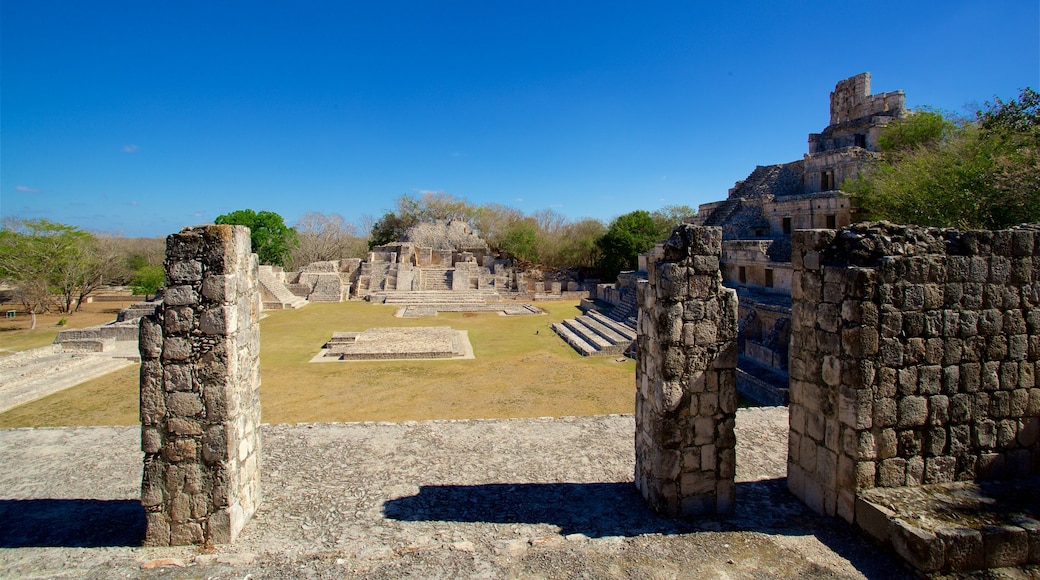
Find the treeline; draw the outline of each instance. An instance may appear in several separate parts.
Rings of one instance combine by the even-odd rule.
[[[55,310],[65,313],[77,311],[87,296],[102,286],[115,285],[131,286],[136,294],[153,294],[164,284],[164,241],[159,238],[126,238],[117,236],[93,234],[75,227],[45,220],[22,220],[15,218],[5,218],[0,234],[0,281],[12,290],[16,298],[31,316],[35,328],[35,314]]]
[[[619,271],[634,268],[637,255],[653,247],[656,241],[667,238],[672,228],[684,218],[695,214],[696,210],[686,205],[670,205],[652,212],[639,210],[617,217],[608,224],[594,218],[583,218],[573,221],[553,209],[545,209],[526,216],[520,209],[498,204],[475,205],[446,193],[427,193],[420,196],[400,196],[395,209],[387,212],[373,224],[368,247],[386,244],[400,239],[408,229],[420,223],[454,219],[466,220],[478,235],[486,240],[493,251],[509,255],[526,264],[551,269],[580,269],[608,278],[615,277]]]
[[[524,266],[548,269],[574,269],[611,280],[620,271],[635,268],[637,256],[668,236],[675,224],[696,213],[693,208],[683,205],[671,205],[652,212],[641,210],[622,215],[607,224],[592,218],[582,218],[574,221],[551,209],[541,210],[528,215],[516,208],[498,204],[476,205],[446,193],[427,193],[419,196],[402,195],[396,201],[396,207],[377,220],[362,218],[365,233],[339,215],[313,212],[304,215],[293,227],[286,225],[281,215],[269,211],[239,210],[220,215],[214,221],[219,224],[244,225],[251,228],[253,249],[262,263],[282,266],[288,270],[295,270],[312,262],[345,258],[364,258],[370,248],[402,240],[409,229],[424,223],[435,223],[456,219],[466,221],[476,234],[487,241],[493,252],[516,259]]]

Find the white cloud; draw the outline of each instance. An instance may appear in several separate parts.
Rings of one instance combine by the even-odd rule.
[[[135,200],[130,200],[132,201],[128,202],[130,206],[138,206],[139,204],[139,202]]]
[[[32,193],[36,194],[43,193],[43,190],[29,187],[21,185],[18,185],[14,187],[16,191],[27,193]]]
[[[514,198],[514,202],[520,203],[524,202],[524,198],[518,197],[519,198]]]
[[[130,144],[123,147],[122,151],[126,153],[132,153],[137,152],[139,148],[138,145],[134,144]]]

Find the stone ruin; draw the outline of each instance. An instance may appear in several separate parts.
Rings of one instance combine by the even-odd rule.
[[[144,460],[141,500],[147,519],[146,546],[222,543],[232,542],[261,502],[260,478],[259,317],[261,308],[256,255],[250,252],[250,231],[243,226],[211,225],[189,228],[168,237],[165,263],[167,284],[163,302],[155,314],[141,319],[139,347],[141,355],[140,406]]]
[[[843,181],[857,176],[865,164],[876,157],[878,135],[887,124],[907,114],[904,92],[896,91],[871,95],[871,73],[863,73],[838,82],[830,96],[830,124],[820,132],[808,135],[808,152],[803,159],[783,164],[756,167],[749,176],[731,188],[725,200],[701,205],[693,223],[721,227],[723,231],[722,268],[725,285],[737,289],[740,299],[738,388],[742,395],[764,404],[786,404],[788,397],[788,346],[791,330],[791,288],[793,272],[791,261],[791,236],[795,230],[819,228],[834,229],[848,225],[853,221],[855,210],[848,195],[838,189]]]
[[[337,302],[355,299],[392,303],[435,302],[452,304],[468,300],[474,303],[496,302],[504,298],[539,300],[578,299],[588,296],[576,282],[547,280],[544,272],[518,268],[510,258],[495,258],[486,242],[475,234],[464,221],[452,220],[439,223],[422,223],[408,230],[401,241],[373,247],[365,260],[351,259],[317,262],[305,266],[298,272],[286,272],[276,266],[260,266],[260,277],[264,309],[299,308],[310,302]]]
[[[927,488],[934,496],[958,482],[1009,480],[1040,474],[1040,224],[992,232],[906,227],[883,223],[854,225],[837,230],[802,230],[793,235],[790,438],[787,485],[813,511],[842,518],[889,545],[920,573],[949,572],[1040,563],[1040,525],[1035,505],[1004,515],[974,511],[946,526],[889,509],[885,493]],[[260,503],[260,477],[258,328],[259,298],[256,257],[248,253],[248,231],[234,226],[200,226],[168,237],[166,302],[141,324],[141,410],[144,471],[142,490],[149,545],[231,542]],[[734,483],[738,293],[724,286],[720,262],[724,246],[721,228],[684,224],[647,259],[647,280],[640,283],[634,479],[651,508],[671,517],[730,513],[739,497]],[[970,509],[984,511],[986,499]],[[963,487],[945,493],[965,495]]]
[[[311,362],[375,360],[434,360],[474,358],[467,331],[455,330],[448,326],[436,326],[434,327],[405,327],[371,328],[361,332],[336,332]]]
[[[732,513],[735,499],[735,450],[734,423],[737,406],[735,374],[736,362],[737,303],[736,291],[723,287],[719,266],[722,238],[720,229],[680,226],[663,246],[662,259],[648,263],[648,279],[639,286],[639,325],[636,382],[635,484],[653,509],[670,516]]]

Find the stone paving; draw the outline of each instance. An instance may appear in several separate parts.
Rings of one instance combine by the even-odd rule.
[[[105,351],[97,352],[67,351],[59,344],[23,351],[0,358],[0,413],[5,411],[125,367],[136,364],[139,360],[136,341],[111,341]]]
[[[5,578],[74,577],[222,578],[349,577],[497,578],[516,577],[628,578],[704,577],[723,578],[904,578],[901,566],[841,521],[814,515],[785,490],[786,408],[741,409],[737,416],[737,506],[730,518],[704,517],[686,521],[663,519],[647,508],[632,483],[634,422],[632,416],[349,424],[264,425],[263,503],[234,544],[205,548],[141,548],[145,516],[139,502],[141,457],[138,427],[0,430],[0,576]]]

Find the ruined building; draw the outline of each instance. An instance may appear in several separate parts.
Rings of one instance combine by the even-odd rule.
[[[725,284],[737,290],[739,298],[739,350],[738,387],[741,393],[763,403],[786,404],[788,373],[787,367],[791,311],[791,235],[794,230],[820,228],[836,229],[852,223],[855,210],[848,195],[838,189],[844,180],[856,177],[867,161],[876,156],[879,131],[893,120],[906,114],[904,93],[900,91],[871,95],[869,72],[839,81],[830,96],[830,124],[820,132],[808,135],[808,152],[803,159],[781,164],[757,167],[745,180],[736,183],[725,200],[701,205],[694,224],[720,226],[723,232],[721,265]]]
[[[538,300],[555,299],[575,299],[587,296],[576,283],[568,280],[551,280],[541,271],[520,269],[511,258],[495,256],[485,240],[476,235],[465,221],[452,220],[439,223],[422,223],[408,230],[401,241],[373,247],[364,261],[356,258],[310,263],[297,272],[286,272],[275,266],[260,266],[259,278],[264,309],[298,308],[309,302],[337,302],[353,299],[362,299],[374,302],[415,303],[497,302],[505,298]]]

